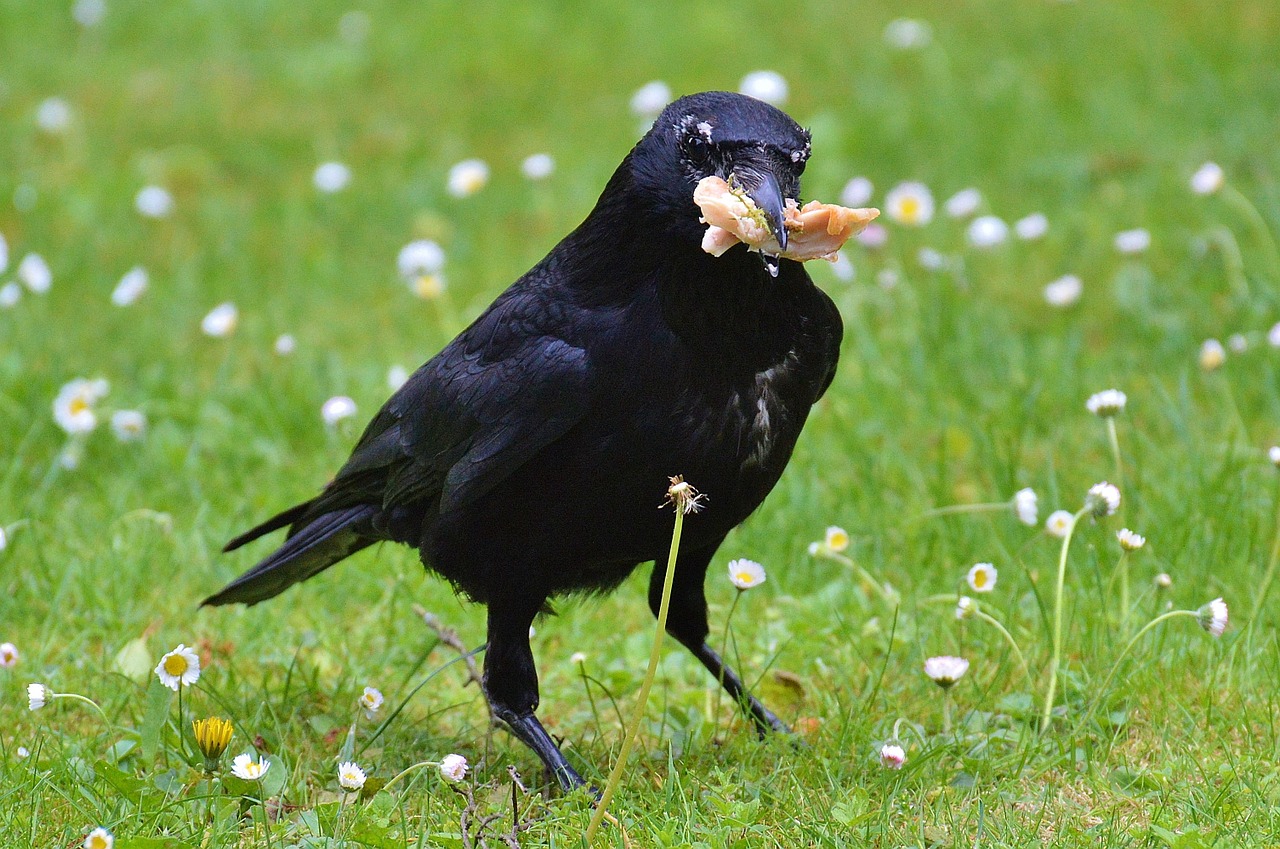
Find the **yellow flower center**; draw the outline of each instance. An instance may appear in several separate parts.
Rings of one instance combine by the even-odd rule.
[[[182,676],[188,669],[189,664],[186,658],[180,654],[172,654],[164,660],[163,666],[166,672],[170,675],[176,677]]]
[[[974,574],[973,582],[976,589],[980,589],[986,586],[988,582],[988,575],[986,570],[979,569]]]
[[[899,209],[900,217],[909,222],[915,221],[920,214],[921,206],[919,199],[914,197],[905,197],[900,200]]]
[[[108,849],[109,845],[108,840],[103,834],[92,834],[86,842],[87,849]]]
[[[849,538],[847,533],[840,531],[829,533],[827,540],[829,548],[837,553],[841,552],[847,548],[849,544]]]
[[[438,275],[432,274],[425,274],[417,277],[414,282],[414,293],[421,298],[429,300],[437,298],[443,293],[444,287],[442,280]]]
[[[741,571],[736,574],[737,582],[744,584],[750,584],[754,582],[754,576],[750,573],[745,571]]]
[[[82,397],[74,397],[71,401],[68,407],[69,411],[72,415],[78,415],[89,410],[89,403]]]

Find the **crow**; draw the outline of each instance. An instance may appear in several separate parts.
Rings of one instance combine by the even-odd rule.
[[[668,632],[693,653],[749,715],[761,735],[787,726],[745,690],[742,680],[711,647],[703,577],[725,536],[758,507],[780,478],[810,410],[833,380],[842,336],[840,313],[798,262],[737,247],[716,258],[701,250],[704,226],[691,196],[700,178],[715,174],[748,191],[785,249],[784,200],[799,197],[799,182],[811,150],[810,134],[778,108],[734,92],[703,92],[674,100],[619,165],[585,220],[395,392],[367,426],[350,458],[321,493],[229,541],[226,552],[287,526],[284,544],[203,604],[256,604],[381,540],[417,547],[423,564],[488,611],[483,690],[495,716],[538,755],[565,791],[585,784],[536,717],[540,691],[528,634],[532,621],[556,596],[610,592],[641,563],[654,562],[647,600],[657,614],[672,531],[670,513],[659,510],[672,475],[682,475],[708,496],[704,510],[687,521],[674,575]]]

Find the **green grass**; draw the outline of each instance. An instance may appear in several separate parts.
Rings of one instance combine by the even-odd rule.
[[[629,94],[654,77],[681,91],[734,87],[745,72],[769,66],[790,81],[789,112],[815,132],[806,195],[834,201],[847,178],[864,173],[882,193],[901,179],[924,180],[940,200],[971,184],[1006,221],[1042,210],[1052,224],[1046,238],[978,253],[944,214],[920,231],[894,227],[884,250],[851,249],[856,281],[813,267],[847,322],[842,366],[774,495],[724,546],[708,577],[715,638],[735,596],[723,570],[734,556],[762,561],[770,578],[738,603],[729,653],[766,701],[806,731],[807,748],[755,739],[690,656],[668,649],[636,752],[612,808],[637,846],[1274,846],[1280,826],[1278,589],[1251,620],[1274,536],[1279,485],[1264,449],[1280,440],[1280,354],[1264,337],[1280,316],[1278,113],[1280,8],[1271,2],[916,4],[899,13],[871,4],[547,4],[524,9],[367,1],[368,38],[353,45],[337,36],[342,3],[112,1],[102,26],[82,32],[63,3],[0,2],[0,223],[14,265],[35,250],[53,267],[53,290],[0,312],[0,524],[10,529],[0,560],[0,640],[17,643],[22,659],[0,673],[0,841],[11,846],[73,846],[100,823],[124,846],[459,845],[465,800],[428,769],[361,803],[340,804],[335,767],[365,684],[388,695],[380,719],[409,701],[377,740],[360,720],[355,757],[376,780],[455,751],[471,760],[472,813],[510,829],[512,764],[533,792],[517,792],[524,845],[577,846],[591,812],[585,797],[544,794],[538,761],[505,733],[488,729],[483,700],[459,663],[414,686],[455,657],[413,611],[420,604],[473,646],[483,642],[483,613],[425,574],[411,551],[383,546],[253,610],[194,608],[264,549],[218,555],[229,536],[316,490],[345,458],[360,423],[327,432],[318,408],[332,394],[352,395],[364,420],[385,399],[387,367],[418,365],[580,220],[638,133]],[[653,636],[643,569],[609,599],[566,603],[536,626],[544,719],[591,781],[608,775]],[[1068,558],[1064,663],[1053,730],[1034,730],[1047,679],[1057,542],[1001,513],[919,520],[933,506],[1004,499],[1030,485],[1049,509],[1078,509],[1089,485],[1114,475],[1104,425],[1083,410],[1088,394],[1115,385],[1130,396],[1118,426],[1126,479],[1123,522],[1150,540],[1132,559],[1135,629],[1161,610],[1226,598],[1234,621],[1220,641],[1179,619],[1143,638],[1102,691],[1123,644],[1111,581],[1120,516],[1081,526]],[[183,698],[188,716],[223,715],[236,723],[231,755],[259,742],[272,755],[267,811],[197,778],[160,722],[177,711],[146,670],[179,641],[199,646],[206,670]],[[151,421],[144,441],[121,445],[104,426],[88,438],[77,471],[57,465],[66,440],[49,413],[59,386],[78,375],[111,380],[102,409],[141,408]],[[995,562],[1000,583],[980,601],[1019,640],[1035,682],[1028,686],[997,631],[925,599],[958,591],[975,561]],[[413,237],[436,237],[448,251],[449,301],[421,302],[395,276],[395,252]],[[956,729],[941,734],[941,694],[921,672],[927,655],[963,654],[973,666],[953,691]],[[805,553],[831,523],[850,531],[852,560],[901,596],[896,610],[846,565]],[[491,184],[465,201],[443,191],[448,166],[471,155],[491,163]],[[1194,196],[1186,180],[1208,158],[1261,214],[1264,230],[1229,195]],[[895,53],[880,33],[901,12],[931,21],[933,45]],[[1209,375],[1196,365],[1201,341],[1246,333],[1251,346]],[[153,181],[174,192],[176,214],[156,222],[134,212],[133,194]],[[110,306],[110,289],[136,263],[151,272],[151,290],[132,308]],[[241,325],[230,339],[202,337],[200,317],[224,299],[239,304]],[[332,157],[353,167],[352,186],[327,197],[311,188],[314,165]],[[109,719],[65,700],[28,712],[27,682],[94,698]],[[1042,286],[1067,272],[1084,279],[1082,302],[1063,311],[1044,304]],[[62,136],[40,132],[34,111],[50,95],[67,99],[75,120]],[[520,159],[540,150],[554,155],[558,171],[542,184],[520,177]],[[1111,244],[1117,230],[1149,228],[1152,249],[1126,259]],[[899,719],[906,767],[884,771],[876,755]],[[1239,244],[1244,286],[1208,237],[1223,229]],[[925,272],[915,259],[923,245],[954,258],[954,271]],[[292,358],[270,350],[283,331],[299,339]],[[1158,597],[1150,582],[1162,571],[1174,585]]]

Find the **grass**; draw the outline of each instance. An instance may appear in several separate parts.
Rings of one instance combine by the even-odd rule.
[[[383,546],[259,608],[196,611],[197,601],[248,566],[261,549],[221,557],[221,543],[256,520],[313,492],[346,456],[361,421],[385,399],[387,367],[421,363],[583,216],[639,130],[626,101],[643,82],[661,77],[678,92],[733,87],[746,71],[771,66],[791,83],[790,112],[815,132],[806,194],[834,201],[847,178],[865,173],[882,193],[900,180],[921,179],[941,198],[972,184],[1007,221],[1041,210],[1051,222],[1047,237],[979,253],[945,215],[919,231],[894,226],[884,250],[851,249],[856,281],[813,267],[847,322],[842,366],[774,495],[724,546],[708,578],[714,635],[736,597],[723,565],[739,556],[765,563],[770,579],[738,602],[727,651],[764,700],[804,731],[805,748],[755,739],[690,656],[667,650],[640,740],[612,808],[637,846],[1272,846],[1280,832],[1277,593],[1252,616],[1272,548],[1280,483],[1264,449],[1280,440],[1280,356],[1264,337],[1280,316],[1280,165],[1274,141],[1280,13],[1273,3],[911,5],[934,28],[931,46],[894,52],[881,39],[888,9],[832,3],[491,7],[361,2],[366,38],[339,38],[343,4],[111,2],[102,25],[82,31],[63,5],[0,0],[0,228],[16,261],[35,250],[51,264],[53,289],[0,312],[0,524],[6,526],[0,633],[22,656],[0,674],[0,836],[6,845],[73,846],[102,824],[125,846],[463,846],[460,822],[496,815],[486,841],[509,829],[514,798],[525,845],[578,846],[591,811],[585,797],[546,795],[536,759],[504,733],[490,731],[480,693],[414,606],[429,610],[469,648],[483,642],[483,610],[461,603],[407,551]],[[641,570],[611,598],[567,603],[536,626],[543,718],[587,777],[601,784],[612,764],[653,637]],[[1115,385],[1130,396],[1117,427],[1125,478],[1123,515],[1079,526],[1066,563],[1062,665],[1051,730],[1036,731],[1051,655],[1058,542],[1002,513],[918,518],[933,507],[1004,499],[1030,485],[1048,509],[1079,510],[1087,487],[1115,473],[1106,427],[1082,407],[1090,393]],[[264,808],[186,766],[171,728],[176,705],[148,670],[179,641],[199,647],[205,672],[183,696],[187,716],[224,715],[236,725],[230,755],[257,747],[271,756]],[[67,440],[49,414],[59,386],[79,375],[112,382],[101,409],[141,408],[151,421],[144,441],[122,445],[101,426],[73,472],[57,464]],[[1124,644],[1113,574],[1121,521],[1150,540],[1130,558],[1133,633],[1161,611],[1226,598],[1234,621],[1219,641],[1179,618],[1153,629],[1111,673]],[[438,238],[448,252],[448,300],[418,301],[395,276],[395,252],[414,237]],[[422,768],[361,803],[337,791],[335,760],[349,752],[377,782],[454,751],[474,765],[462,786]],[[951,615],[965,572],[978,560],[996,563],[1000,581],[979,603],[1019,641],[1033,684],[994,627]],[[942,701],[921,666],[935,654],[962,654],[973,665],[951,692],[955,728],[942,735]],[[469,155],[489,161],[494,177],[479,195],[458,201],[443,191],[448,166]],[[902,600],[895,608],[849,564],[805,553],[832,523],[851,533],[847,558]],[[1210,374],[1196,364],[1201,341],[1239,333],[1251,344]],[[225,299],[240,306],[240,327],[226,340],[201,336],[200,317]],[[164,221],[139,217],[132,198],[148,182],[173,192],[176,212]],[[332,157],[354,169],[348,190],[320,196],[310,183],[315,164]],[[1210,158],[1227,169],[1230,191],[1204,198],[1188,191],[1189,174]],[[141,263],[152,289],[132,308],[109,305],[115,281]],[[107,717],[63,699],[28,712],[27,682],[93,698]],[[1085,281],[1077,307],[1049,308],[1041,288],[1067,272]],[[321,425],[319,405],[336,393],[354,397],[361,415],[334,431]],[[37,104],[62,96],[75,117],[60,136],[36,128]],[[557,173],[541,184],[520,177],[520,159],[541,150],[555,156]],[[356,708],[366,684],[386,693],[381,736]],[[1121,257],[1111,239],[1132,226],[1152,232],[1147,253]],[[897,734],[908,754],[902,771],[881,769],[876,752]],[[953,258],[949,271],[928,273],[915,259],[925,245]],[[291,358],[270,350],[283,331],[299,340]],[[511,764],[531,791],[512,790]]]

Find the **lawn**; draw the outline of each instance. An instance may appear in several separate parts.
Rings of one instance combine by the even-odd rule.
[[[708,580],[713,639],[803,740],[757,740],[699,664],[668,642],[640,737],[596,845],[797,847],[796,846],[1274,846],[1280,841],[1280,591],[1270,585],[1280,547],[1280,4],[1083,3],[546,4],[0,1],[0,844],[82,846],[97,826],[117,847],[582,845],[590,798],[551,792],[538,760],[505,731],[491,728],[484,702],[450,641],[468,650],[484,642],[484,612],[425,574],[413,551],[377,547],[254,609],[197,609],[197,604],[269,549],[220,554],[221,545],[263,517],[310,496],[342,463],[368,417],[389,396],[389,369],[411,371],[580,221],[645,125],[632,94],[653,79],[676,93],[736,87],[748,72],[769,69],[788,84],[784,108],[814,133],[806,197],[838,201],[856,176],[885,211],[882,245],[851,241],[840,265],[809,264],[844,315],[841,369],[765,504],[716,556]],[[541,716],[587,780],[603,785],[622,740],[653,640],[647,566],[606,599],[567,600],[536,624]],[[190,721],[223,717],[235,728],[222,763],[211,774],[197,751]],[[200,679],[174,693],[151,671],[180,642],[198,654]],[[67,432],[53,412],[61,389],[76,378],[107,381]],[[929,222],[901,222],[888,194],[903,182],[927,186],[936,208]],[[443,267],[425,277],[398,271],[398,255],[410,241],[431,239],[444,249]],[[925,659],[956,655],[970,666],[949,690],[925,676]],[[451,167],[475,157],[488,164],[478,192],[449,191]],[[767,580],[740,593],[726,565],[740,557],[764,564]],[[1123,390],[1124,408],[1111,418],[1086,409],[1098,391]],[[368,776],[359,794],[339,785],[338,762],[356,762]],[[1060,508],[1078,517],[1068,546],[1045,523]],[[231,774],[232,755],[270,765],[259,780]],[[149,285],[131,300],[117,285],[136,266]],[[1037,493],[1038,516],[1020,522],[1013,495]],[[1089,488],[1106,480],[1122,495],[1114,514]],[[357,412],[329,423],[326,399],[348,397]],[[470,765],[462,782],[434,765],[451,753]],[[1231,613],[1221,636],[1206,633],[1220,596]],[[993,564],[995,584],[971,589],[971,568]],[[525,159],[547,153],[554,170],[532,180]],[[368,715],[359,703],[374,686],[386,701]],[[46,685],[45,705],[30,709],[28,685]],[[1146,537],[1125,553],[1122,528]]]

